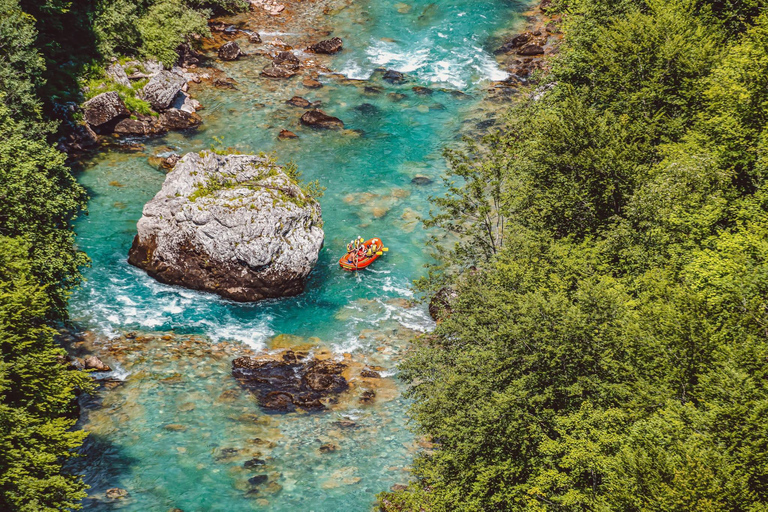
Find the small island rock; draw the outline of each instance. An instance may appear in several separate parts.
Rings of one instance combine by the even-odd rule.
[[[277,166],[265,157],[250,155],[219,155],[212,152],[186,154],[167,176],[162,188],[144,208],[128,261],[162,282],[215,293],[237,301],[249,302],[266,298],[296,295],[303,291],[307,277],[316,263],[324,240],[320,206]]]

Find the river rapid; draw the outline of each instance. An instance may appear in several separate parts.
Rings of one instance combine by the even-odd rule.
[[[89,213],[76,223],[79,246],[93,259],[84,284],[71,298],[69,313],[84,334],[76,344],[94,350],[115,368],[95,395],[84,399],[79,426],[92,433],[72,469],[84,474],[90,489],[84,510],[169,511],[328,511],[371,510],[377,493],[409,480],[409,466],[423,443],[407,427],[407,404],[397,377],[397,363],[412,338],[434,327],[424,304],[413,304],[412,281],[424,273],[428,236],[418,219],[429,214],[429,196],[442,194],[445,163],[440,152],[463,135],[478,136],[504,105],[488,101],[487,89],[506,76],[491,52],[503,37],[521,25],[526,4],[507,0],[408,0],[322,0],[292,4],[279,17],[253,12],[224,20],[261,33],[262,44],[236,39],[250,55],[278,40],[299,49],[332,33],[344,40],[344,51],[332,57],[317,57],[321,88],[306,88],[301,75],[288,80],[270,80],[258,74],[270,59],[259,55],[213,64],[234,80],[236,89],[196,85],[191,92],[205,107],[201,129],[152,139],[124,140],[86,161],[78,177],[90,194]],[[327,190],[321,200],[326,242],[303,295],[251,304],[238,304],[207,294],[161,284],[125,262],[143,206],[160,188],[165,176],[151,157],[173,151],[182,154],[222,144],[240,151],[274,153],[280,162],[295,162],[306,180],[318,180]],[[344,360],[351,365],[375,367],[383,377],[375,382],[359,382],[326,412],[317,413],[266,414],[231,375],[231,360],[238,355],[296,347]],[[356,273],[341,272],[337,263],[348,241],[357,236],[381,238],[390,250],[368,270]],[[293,96],[302,96],[345,122],[346,130],[322,132],[301,127],[298,120],[304,110],[284,103]],[[378,69],[395,69],[409,76],[406,84],[389,84]],[[106,489],[124,488],[129,496],[116,500],[105,497]],[[359,393],[368,388],[376,392],[373,402],[360,402]],[[298,139],[278,140],[282,128],[297,133]],[[257,486],[248,480],[261,473],[268,477]],[[247,468],[243,464],[256,457],[265,464]],[[432,93],[416,94],[413,86],[429,87]]]

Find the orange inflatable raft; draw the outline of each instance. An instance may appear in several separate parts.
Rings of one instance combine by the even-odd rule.
[[[354,271],[362,269],[367,267],[380,257],[385,252],[389,250],[383,246],[381,239],[377,238],[373,238],[363,243],[366,255],[370,246],[372,249],[371,256],[364,255],[357,258],[356,262],[353,253],[346,253],[339,261],[340,266],[345,270]]]

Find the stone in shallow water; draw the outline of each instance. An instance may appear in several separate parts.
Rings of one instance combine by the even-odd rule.
[[[412,184],[418,185],[422,186],[431,184],[433,181],[432,179],[426,176],[422,175],[416,175],[411,181]]]
[[[329,129],[340,129],[344,128],[344,123],[339,119],[335,117],[327,115],[326,113],[318,109],[305,112],[301,118],[301,123],[314,128]]]
[[[307,78],[302,81],[302,85],[305,87],[312,89],[322,88],[323,84],[320,82],[314,79],[310,78]]]
[[[238,44],[234,40],[226,43],[221,47],[219,48],[218,53],[219,58],[223,60],[230,61],[236,60],[243,54]]]
[[[335,37],[328,40],[321,41],[312,45],[307,48],[307,51],[315,53],[324,54],[333,54],[337,53],[342,50],[343,46],[343,42],[341,38]]]
[[[398,84],[405,81],[405,77],[403,73],[393,70],[388,70],[384,73],[383,78],[384,80],[394,84]]]
[[[296,139],[300,138],[294,133],[288,130],[282,129],[284,130],[281,130],[278,136],[279,139]]]
[[[252,486],[257,486],[267,482],[269,477],[265,474],[261,474],[255,476],[248,479],[249,484],[254,485]]]
[[[287,104],[293,106],[301,108],[307,108],[311,106],[311,102],[305,99],[298,96],[294,96],[289,100],[286,101]]]
[[[128,497],[129,493],[125,489],[117,488],[111,488],[106,490],[105,495],[108,499],[116,500],[121,499]]]
[[[266,461],[262,460],[264,459],[253,458],[253,459],[246,461],[243,465],[244,468],[249,469],[266,465]]]
[[[320,399],[348,390],[349,386],[346,379],[342,374],[346,367],[343,363],[325,360],[291,357],[293,351],[286,351],[283,362],[269,358],[247,357],[236,358],[233,362],[233,374],[242,385],[256,394],[262,408],[277,412],[290,412],[298,408],[309,410],[324,410],[325,406]]]

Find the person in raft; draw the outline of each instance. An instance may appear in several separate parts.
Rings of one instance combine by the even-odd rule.
[[[358,236],[358,237],[347,245],[348,256],[350,261],[357,267],[359,260],[365,257],[367,253],[366,248],[363,237]]]

